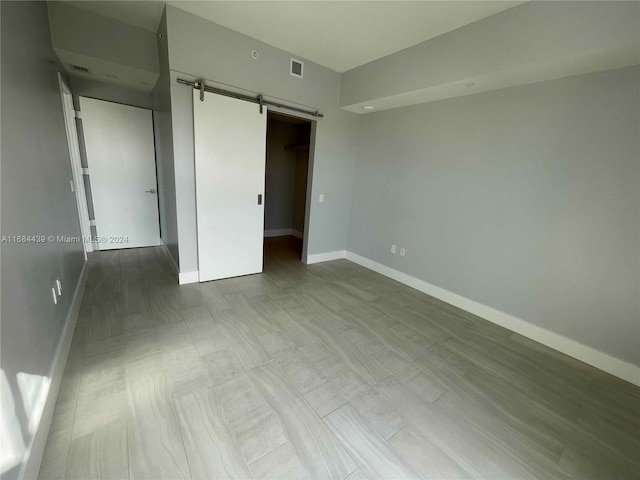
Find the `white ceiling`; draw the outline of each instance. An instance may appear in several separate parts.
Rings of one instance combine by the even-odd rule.
[[[510,8],[524,2],[520,1],[448,1],[177,1],[167,2],[181,9],[337,71],[343,72]],[[139,26],[155,32],[162,14],[163,2],[149,1],[71,1],[74,5]]]

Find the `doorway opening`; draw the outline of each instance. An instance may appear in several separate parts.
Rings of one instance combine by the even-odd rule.
[[[271,260],[279,261],[296,259],[301,262],[303,256],[307,211],[307,192],[309,184],[310,152],[312,121],[272,112],[268,112],[266,152],[264,225],[264,248],[265,268]]]
[[[114,250],[156,246],[161,245],[155,152],[152,111],[144,108],[81,96],[79,101],[82,118],[82,127],[88,168],[91,199],[98,250]]]

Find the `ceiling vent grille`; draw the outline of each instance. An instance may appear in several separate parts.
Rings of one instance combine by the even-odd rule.
[[[73,71],[85,73],[90,73],[90,72],[89,68],[86,67],[73,64],[69,64],[69,66]]]
[[[298,78],[303,78],[303,74],[304,62],[298,60],[291,57],[290,62],[290,75],[291,75]]]

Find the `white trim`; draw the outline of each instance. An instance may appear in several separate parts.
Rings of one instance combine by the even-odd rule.
[[[41,464],[45,448],[64,371],[69,353],[84,292],[89,269],[87,260],[85,261],[76,286],[60,341],[54,359],[52,368],[50,372],[50,380],[48,392],[42,392],[46,398],[37,429],[24,457],[23,467],[18,477],[24,479],[37,478]]]
[[[194,283],[198,283],[199,281],[199,271],[192,271],[190,272],[185,272],[179,273],[179,284],[181,285]]]
[[[282,229],[276,229],[264,230],[264,237],[267,238],[272,237],[287,236],[292,235],[293,230],[290,228],[286,228]]]
[[[526,337],[634,384],[640,386],[640,367],[619,359],[600,351],[511,315],[431,284],[352,252],[346,252],[346,258],[353,262],[460,308]]]
[[[324,253],[308,255],[306,260],[306,264],[312,264],[341,259],[344,259],[347,253],[343,250],[339,251],[329,252]]]
[[[81,163],[80,143],[74,118],[76,112],[73,106],[73,94],[59,71],[58,76],[67,140],[68,148],[72,170],[72,175],[75,186],[75,194],[81,230],[81,234],[83,238],[82,242],[86,261],[87,253],[95,250],[93,243],[85,240],[91,237],[91,222],[89,218],[88,205],[83,176],[84,172]]]
[[[282,229],[272,229],[264,231],[264,237],[266,238],[284,236],[293,236],[297,238],[302,239],[303,237],[303,233],[292,228],[286,228]]]
[[[178,267],[174,259],[170,253],[166,245],[161,238],[161,246],[162,250],[165,255],[169,260],[172,266],[174,271],[178,277],[178,282],[180,285],[194,283],[199,283],[199,271],[185,272],[180,272]]]

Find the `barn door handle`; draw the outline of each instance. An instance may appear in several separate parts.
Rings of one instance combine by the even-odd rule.
[[[258,205],[262,205],[262,194],[258,194]]]

